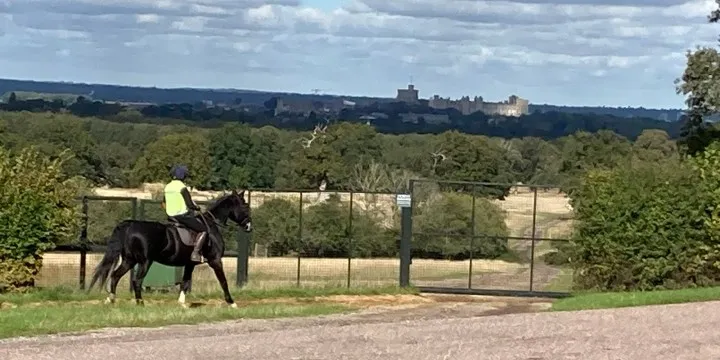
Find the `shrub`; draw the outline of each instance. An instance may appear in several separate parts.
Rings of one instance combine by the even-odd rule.
[[[299,206],[298,202],[280,198],[274,198],[265,201],[252,212],[253,223],[254,227],[253,242],[259,244],[267,246],[269,256],[283,256],[288,255],[296,251],[299,247],[298,237],[299,235]]]
[[[473,234],[472,205],[472,195],[453,193],[444,193],[431,196],[425,201],[418,204],[413,220],[413,256],[440,259],[468,259],[472,254],[473,258],[497,258],[507,252],[507,238],[509,234],[503,210],[485,198],[475,197],[475,217]],[[475,239],[471,242],[473,235]]]
[[[12,155],[6,150],[0,147],[0,215],[0,252],[0,284],[15,290],[34,286],[35,279],[42,265],[42,254],[53,248],[56,243],[67,240],[78,233],[78,204],[74,200],[77,185],[67,184],[61,169],[68,157],[64,154],[54,160],[43,156],[33,148],[22,149],[17,155]]]
[[[302,255],[312,257],[351,257],[391,256],[395,254],[395,241],[387,230],[380,225],[371,217],[355,206],[352,212],[352,226],[350,222],[350,209],[349,202],[342,202],[337,194],[331,194],[326,201],[309,207],[305,210],[303,224],[303,239],[300,250]]]
[[[704,188],[702,176],[688,164],[677,161],[667,161],[662,163],[647,163],[629,164],[610,170],[592,170],[587,173],[573,200],[577,220],[571,242],[570,257],[576,270],[574,278],[576,288],[603,290],[643,290],[712,284],[720,273],[716,264],[720,257],[711,229],[707,225],[707,209],[711,199]]]

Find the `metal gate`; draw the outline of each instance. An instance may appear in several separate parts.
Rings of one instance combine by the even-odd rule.
[[[425,292],[489,295],[559,297],[569,295],[572,279],[572,272],[563,253],[571,231],[572,211],[567,198],[556,186],[545,186],[478,182],[423,180],[410,180],[410,206],[403,208],[400,281],[414,286]]]

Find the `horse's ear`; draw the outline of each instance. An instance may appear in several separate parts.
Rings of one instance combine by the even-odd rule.
[[[235,195],[237,195],[237,193],[236,189],[233,189],[231,194],[234,196]]]

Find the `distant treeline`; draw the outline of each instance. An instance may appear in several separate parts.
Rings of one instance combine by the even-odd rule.
[[[95,117],[116,122],[131,123],[178,124],[207,127],[216,127],[228,122],[243,123],[256,127],[271,126],[283,129],[304,131],[311,130],[319,123],[334,121],[361,123],[370,123],[378,132],[392,134],[420,133],[433,134],[454,130],[469,134],[508,138],[523,137],[537,137],[545,139],[553,139],[573,134],[578,131],[596,132],[600,130],[608,130],[633,140],[646,129],[664,130],[672,139],[680,135],[681,122],[669,122],[644,118],[623,118],[609,115],[587,114],[574,114],[558,112],[535,113],[519,117],[509,117],[484,114],[480,112],[465,116],[453,109],[445,110],[431,109],[424,105],[411,105],[399,102],[375,103],[368,106],[342,110],[336,115],[326,115],[312,111],[307,114],[296,114],[286,113],[275,116],[273,99],[268,100],[259,111],[249,112],[239,107],[209,107],[202,104],[178,103],[146,106],[138,109],[128,107],[121,104],[93,100],[80,96],[71,104],[59,99],[48,100],[40,99],[19,100],[11,94],[6,104],[0,104],[0,110],[15,112],[23,111],[36,112],[68,112],[79,117]],[[401,115],[406,113],[425,114],[447,114],[449,121],[444,123],[430,123],[421,118],[416,122],[403,122]],[[383,113],[387,117],[367,120],[366,114]]]

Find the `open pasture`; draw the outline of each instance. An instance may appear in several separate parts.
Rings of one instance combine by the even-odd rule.
[[[269,289],[293,286],[308,287],[347,287],[349,279],[350,287],[370,287],[397,286],[399,278],[399,259],[377,259],[307,258],[291,258],[269,257],[249,257],[249,282],[246,286],[251,289]],[[411,284],[418,286],[435,286],[468,287],[468,277],[472,277],[472,285],[476,288],[496,288],[525,290],[529,283],[529,264],[510,262],[499,260],[472,260],[472,275],[470,275],[470,260],[461,261],[413,259],[411,267]],[[80,267],[80,256],[76,253],[47,253],[44,257],[43,264],[37,284],[41,287],[52,287],[60,285],[71,286],[78,286]],[[569,274],[558,269],[543,264],[538,260],[535,265],[534,278],[536,289],[553,286],[555,290],[562,291],[556,287],[569,286]],[[213,272],[205,263],[196,267],[193,277],[193,289],[217,289],[219,286]],[[237,273],[236,258],[225,257],[223,262],[227,277],[233,283]],[[95,266],[100,261],[102,254],[87,254],[87,278],[88,285]],[[129,289],[129,274],[121,279],[119,290]]]

